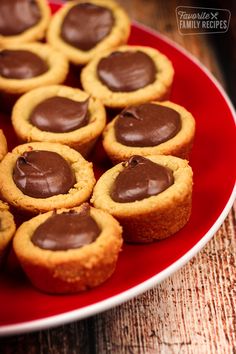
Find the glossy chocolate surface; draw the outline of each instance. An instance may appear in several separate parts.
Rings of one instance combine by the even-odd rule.
[[[107,8],[90,3],[84,3],[78,4],[72,7],[66,15],[62,24],[61,37],[68,43],[75,47],[84,51],[88,51],[94,47],[110,33],[114,23],[113,13]]]
[[[10,79],[29,79],[44,74],[48,69],[47,63],[37,55],[32,52],[25,50],[9,50],[5,49],[0,52],[0,76]]]
[[[41,18],[40,10],[36,1],[34,0],[0,0],[0,35],[7,36],[12,36],[20,34],[26,30],[37,24]]]
[[[94,242],[101,232],[95,220],[90,216],[89,209],[88,210],[84,210],[79,213],[73,210],[59,214],[54,214],[50,217],[36,229],[31,239],[34,245],[38,246],[42,249],[53,250],[51,251],[67,250],[79,248]]]
[[[62,156],[57,153],[49,151],[33,150],[35,151],[28,151],[18,158],[13,170],[13,179],[16,185],[24,194],[34,198],[45,198],[60,194],[65,194],[73,187],[76,182],[74,173],[69,164]]]
[[[156,77],[156,67],[152,59],[145,53],[141,51],[135,51],[117,52],[119,51],[111,53],[108,57],[102,58],[98,64],[97,70],[97,74],[102,83],[108,87],[111,91],[118,92],[131,92],[147,86],[155,81]]]
[[[129,107],[123,110],[120,114],[114,125],[116,140],[122,144],[127,146],[144,147],[156,146],[170,139],[176,135],[181,128],[181,122],[179,113],[171,108],[154,104],[148,103],[143,105]]]
[[[35,107],[30,116],[29,121],[35,126],[41,130],[49,132],[59,133],[63,133],[70,132],[87,125],[89,119],[88,108],[89,98],[83,102],[74,101],[68,98],[58,96],[49,98],[43,101]]]
[[[128,203],[137,201],[142,200],[151,196],[157,195],[165,190],[174,183],[173,172],[168,168],[162,166],[151,161],[150,160],[140,156],[132,156],[124,165],[124,169],[119,174],[115,180],[111,192],[111,197],[115,202],[122,203]]]

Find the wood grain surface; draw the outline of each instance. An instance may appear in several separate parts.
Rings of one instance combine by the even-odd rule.
[[[0,342],[0,353],[46,353],[73,353],[123,353],[200,354],[227,354],[236,354],[236,272],[235,268],[236,232],[236,204],[234,206],[220,229],[203,250],[184,267],[155,288],[132,300],[120,306],[93,317],[54,329],[14,337],[2,338]],[[190,5],[194,2],[184,1],[132,0],[117,0],[127,10],[131,18],[158,30],[184,47],[198,58],[215,76],[227,89],[221,65],[218,59],[210,36],[202,35],[182,36],[178,33],[175,15],[175,8],[179,5]],[[226,2],[223,7],[228,7]]]

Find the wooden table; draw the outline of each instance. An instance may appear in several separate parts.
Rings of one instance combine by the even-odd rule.
[[[54,329],[18,336],[0,339],[0,353],[46,353],[67,353],[71,354],[102,353],[165,353],[219,354],[236,353],[236,316],[235,312],[236,304],[236,274],[235,267],[236,231],[235,204],[219,231],[202,251],[184,267],[155,288],[132,300],[120,306],[93,317]],[[177,5],[192,5],[188,0],[181,3],[177,1],[139,0],[117,0],[128,12],[131,18],[158,30],[184,47],[202,62],[227,89],[226,83],[212,39],[223,42],[228,38],[226,33],[223,38],[216,35],[201,35],[181,36],[177,30],[175,11]],[[220,7],[233,6],[233,2],[229,2]],[[232,23],[236,21],[233,17]]]

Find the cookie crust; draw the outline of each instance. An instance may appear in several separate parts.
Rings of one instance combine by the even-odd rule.
[[[29,117],[33,109],[40,103],[48,98],[56,96],[68,98],[77,101],[84,101],[88,98],[88,94],[78,89],[73,88],[61,85],[54,85],[38,88],[33,90],[20,97],[13,108],[12,115],[12,123],[15,131],[20,141],[25,142],[37,141],[42,142],[51,142],[64,144],[80,152],[83,156],[87,156],[95,143],[98,137],[102,132],[105,126],[106,120],[106,113],[102,103],[98,100],[91,97],[89,101],[89,108],[90,116],[89,123],[85,126],[70,132],[62,133],[55,133],[43,131],[30,123]]]
[[[120,45],[125,43],[128,39],[130,32],[130,21],[127,15],[123,9],[116,3],[111,0],[90,0],[86,1],[80,0],[71,1],[63,6],[61,9],[56,12],[51,21],[47,34],[47,41],[53,46],[57,49],[66,54],[68,59],[73,63],[77,65],[79,64],[83,65],[87,63],[99,52],[109,48],[114,48]],[[85,51],[78,49],[67,43],[61,38],[60,33],[62,24],[65,17],[69,10],[76,5],[85,2],[87,2],[102,6],[110,9],[113,14],[115,20],[115,24],[112,29],[109,35],[107,36],[93,48],[91,50]]]
[[[6,154],[8,150],[7,149],[7,141],[4,134],[2,130],[0,128],[0,162]]]
[[[16,227],[15,226],[13,215],[10,213],[8,209],[9,209],[8,205],[4,203],[0,200],[0,264],[2,263],[7,250],[10,243],[15,232]]]
[[[89,198],[93,188],[95,181],[92,164],[85,160],[80,153],[62,144],[50,143],[35,142],[17,146],[12,152],[7,154],[0,164],[0,192],[4,200],[5,200],[18,209],[30,213],[35,214],[61,208],[70,208],[81,204]],[[36,198],[30,197],[22,193],[22,191],[15,185],[12,174],[17,158],[22,155],[26,151],[31,151],[33,150],[43,150],[55,152],[61,155],[70,165],[75,174],[76,182],[73,188],[70,189],[67,194],[61,194],[46,198]]]
[[[158,195],[154,196],[130,203],[118,203],[112,200],[110,196],[110,191],[116,177],[124,168],[122,163],[115,166],[103,174],[95,186],[91,201],[96,208],[100,208],[108,212],[116,218],[122,225],[124,233],[124,240],[131,242],[150,242],[168,237],[182,228],[188,221],[191,213],[192,195],[192,170],[187,161],[176,157],[163,155],[157,156],[145,156],[152,161],[169,168],[173,171],[174,179],[174,184]]]
[[[31,242],[31,238],[36,228],[51,216],[52,212],[42,214],[22,224],[18,229],[15,236],[13,246],[17,256],[24,270],[34,285],[41,290],[50,293],[69,293],[81,291],[97,286],[109,278],[115,269],[118,256],[122,245],[121,228],[117,221],[109,214],[101,210],[90,208],[90,213],[97,223],[101,230],[101,232],[97,239],[92,243],[77,249],[73,249],[64,251],[54,251],[42,249],[36,246]],[[83,207],[83,205],[73,209],[79,212]],[[61,213],[69,210],[61,209],[56,212]]]
[[[162,100],[167,99],[173,81],[174,71],[172,64],[168,58],[157,50],[150,47],[125,45],[114,49],[121,52],[130,51],[141,51],[148,55],[153,61],[157,69],[156,80],[152,83],[143,88],[130,92],[114,92],[112,91],[100,81],[97,75],[97,66],[101,59],[110,55],[115,50],[108,50],[98,54],[94,58],[81,72],[81,82],[84,89],[88,94],[101,100],[105,106],[113,108],[122,108],[129,105],[139,104],[154,100]]]
[[[156,146],[150,147],[135,147],[127,146],[122,144],[116,140],[114,127],[115,121],[119,118],[117,117],[111,122],[107,125],[104,131],[103,138],[103,146],[107,154],[114,164],[118,163],[125,160],[134,155],[148,156],[149,155],[171,155],[186,159],[189,159],[189,154],[191,150],[193,143],[195,132],[195,121],[191,113],[181,106],[169,101],[163,102],[151,102],[151,103],[160,105],[168,107],[176,111],[180,114],[181,124],[181,128],[179,132],[172,138],[167,141]]]

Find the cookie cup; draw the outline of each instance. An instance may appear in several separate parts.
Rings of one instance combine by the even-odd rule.
[[[119,224],[112,216],[105,212],[94,208],[90,208],[90,215],[96,222],[100,228],[101,232],[94,242],[80,248],[63,251],[54,251],[42,249],[34,245],[31,240],[32,235],[38,226],[44,222],[54,213],[50,212],[37,216],[21,225],[15,235],[13,247],[22,267],[35,287],[43,291],[51,293],[69,293],[81,291],[97,286],[109,278],[115,270],[117,259],[123,242],[121,236],[122,230]],[[59,214],[68,210],[62,209],[57,211]],[[83,206],[73,209],[79,212]]]
[[[118,4],[111,0],[96,0],[80,1],[71,1],[58,10],[52,18],[47,34],[47,41],[54,47],[64,53],[65,53],[69,61],[77,65],[83,65],[89,62],[97,53],[110,48],[114,48],[118,46],[127,42],[130,32],[130,20],[125,12]],[[77,48],[64,41],[60,34],[63,21],[70,9],[76,5],[84,2],[93,4],[107,8],[111,11],[114,17],[115,23],[110,33],[93,48],[87,51],[84,51]]]
[[[79,102],[84,101],[88,98],[88,94],[78,89],[60,85],[53,85],[39,88],[33,90],[20,97],[13,108],[12,115],[12,121],[13,127],[18,137],[21,142],[29,142],[34,141],[59,143],[64,144],[80,152],[84,156],[88,155],[95,143],[97,139],[101,134],[105,126],[106,120],[106,113],[103,105],[99,100],[92,98],[89,99],[89,123],[85,126],[70,132],[60,133],[56,133],[43,131],[30,123],[29,119],[31,113],[36,106],[48,98],[56,96],[71,99]]]
[[[92,165],[83,158],[82,155],[73,149],[61,144],[36,142],[17,146],[12,152],[7,154],[0,164],[0,191],[2,198],[8,202],[18,210],[33,214],[44,212],[60,208],[68,208],[80,205],[90,197],[95,181]],[[65,194],[60,194],[45,198],[34,198],[26,195],[15,185],[13,178],[13,172],[16,161],[25,151],[31,151],[33,150],[50,151],[55,152],[62,156],[69,164],[74,172],[76,181],[75,185]]]
[[[48,66],[48,70],[44,73],[36,77],[31,78],[27,79],[11,79],[0,76],[0,91],[8,94],[19,95],[29,91],[37,87],[53,84],[57,84],[62,83],[65,79],[67,75],[69,69],[69,65],[67,60],[65,56],[47,44],[37,43],[28,43],[24,44],[19,44],[7,46],[5,49],[14,50],[24,50],[29,51],[39,56],[43,60],[45,61]]]
[[[192,197],[192,171],[187,161],[176,157],[160,155],[161,156],[147,156],[148,159],[156,163],[169,168],[173,171],[174,183],[164,191],[157,195],[130,203],[118,203],[112,200],[110,193],[112,187],[115,180],[118,175],[124,168],[122,163],[115,166],[102,175],[95,186],[91,201],[95,207],[100,208],[108,212],[112,215],[119,221],[123,228],[123,236],[125,241],[132,242],[140,242],[145,243],[166,238],[180,230],[188,221],[191,213]]]
[[[38,23],[28,29],[17,35],[6,36],[0,35],[0,48],[3,48],[9,46],[7,45],[25,43],[40,40],[43,38],[49,23],[51,16],[51,12],[47,1],[45,0],[36,0],[36,1],[41,13],[41,18]]]
[[[169,101],[163,102],[151,102],[154,104],[160,105],[171,108],[179,113],[181,121],[181,128],[179,132],[172,138],[167,141],[160,144],[156,146],[146,147],[136,147],[128,146],[124,145],[116,140],[114,125],[118,117],[117,117],[107,125],[104,131],[103,138],[103,146],[107,154],[111,160],[114,164],[118,163],[127,159],[134,155],[148,156],[149,155],[171,155],[179,157],[185,159],[189,159],[189,155],[192,147],[195,133],[195,121],[191,113],[181,106]]]
[[[0,162],[2,159],[6,154],[8,150],[7,149],[7,142],[4,134],[2,130],[0,128]]]
[[[15,226],[13,215],[9,212],[7,204],[3,203],[0,199],[0,265],[2,264],[7,253],[10,243],[15,232],[16,227]]]
[[[154,48],[142,46],[133,46],[125,45],[115,49],[102,52],[95,56],[93,60],[81,71],[81,82],[84,89],[88,94],[101,100],[105,106],[113,108],[122,108],[131,105],[139,104],[154,100],[163,100],[168,98],[174,75],[174,70],[171,62],[167,57]],[[97,75],[97,66],[101,59],[106,57],[115,51],[121,52],[132,51],[141,51],[148,55],[153,61],[157,70],[155,80],[153,83],[132,92],[113,92],[105,85],[100,81]]]

